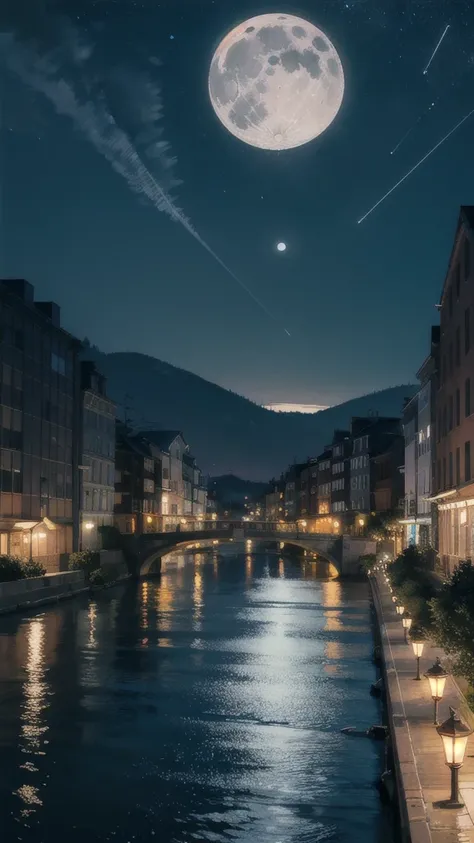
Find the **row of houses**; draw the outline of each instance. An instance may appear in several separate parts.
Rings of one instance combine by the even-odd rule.
[[[117,420],[117,407],[107,395],[105,380],[92,362],[85,360],[83,344],[61,327],[60,308],[53,302],[35,301],[33,286],[21,278],[0,281],[0,553],[40,559],[49,571],[57,570],[68,554],[79,549],[100,547],[100,527],[115,527],[124,532],[173,530],[188,518],[198,522],[206,517],[207,485],[180,431],[134,431]]]
[[[439,323],[432,327],[428,353],[417,373],[418,387],[413,397],[406,402],[399,419],[376,418],[353,419],[349,431],[335,431],[331,444],[317,457],[299,465],[292,466],[278,482],[274,482],[265,499],[266,516],[271,520],[296,520],[301,528],[317,532],[363,531],[372,516],[384,516],[397,524],[405,546],[412,544],[435,548],[442,569],[449,574],[462,559],[474,559],[474,206],[462,206],[460,212],[441,296],[438,305]]]
[[[331,441],[321,454],[302,463],[291,466],[279,481],[273,481],[270,490],[265,497],[265,515],[267,520],[297,522],[300,529],[316,533],[346,533],[359,534],[365,531],[369,518],[378,513],[393,517],[402,517],[404,501],[404,439],[401,419],[375,416],[354,417],[348,430],[336,430]]]

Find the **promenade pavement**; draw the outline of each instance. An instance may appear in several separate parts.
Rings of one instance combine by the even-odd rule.
[[[396,613],[389,590],[382,575],[378,575],[372,579],[375,604],[379,617],[382,643],[387,671],[387,682],[393,718],[393,734],[401,775],[402,789],[405,793],[410,834],[413,843],[474,843],[474,735],[469,739],[464,762],[459,775],[461,797],[465,806],[460,809],[446,809],[437,804],[450,797],[450,771],[445,762],[442,742],[433,723],[433,706],[428,681],[422,675],[433,664],[437,656],[446,663],[443,652],[426,642],[420,664],[421,681],[416,681],[416,662],[411,645],[405,643],[401,620]],[[437,718],[441,722],[449,716],[449,705],[458,710],[464,720],[474,728],[474,718],[454,678],[449,675]]]

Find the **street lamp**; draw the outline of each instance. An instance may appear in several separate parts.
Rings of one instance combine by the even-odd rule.
[[[417,660],[417,674],[415,678],[418,682],[421,679],[420,674],[420,659],[422,655],[424,647],[424,640],[420,639],[417,640],[415,639],[411,641],[414,654]]]
[[[402,604],[400,604],[395,606],[396,611],[398,615],[402,616],[404,614],[405,608]]]
[[[398,598],[394,595],[392,595],[392,600],[395,605],[398,601]]]
[[[429,680],[431,695],[434,702],[434,725],[438,727],[438,704],[443,695],[446,681],[448,674],[441,664],[439,656],[432,667],[428,669],[424,675]]]
[[[460,718],[455,709],[449,707],[450,714],[449,718],[437,727],[437,731],[442,739],[446,762],[451,771],[451,792],[450,799],[443,804],[446,807],[458,808],[463,806],[459,798],[459,770],[463,763],[468,738],[474,732]]]
[[[412,619],[409,613],[404,613],[402,617],[402,625],[404,629],[405,638],[405,642],[408,643],[408,633],[412,625]]]

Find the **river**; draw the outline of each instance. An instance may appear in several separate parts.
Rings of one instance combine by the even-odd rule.
[[[161,578],[104,590],[93,599],[77,598],[40,611],[0,617],[0,802],[2,839],[41,843],[113,841],[276,843],[350,843],[390,843],[390,822],[382,809],[374,783],[381,771],[381,745],[364,738],[350,738],[339,732],[347,724],[363,729],[380,721],[379,704],[368,695],[374,675],[367,585],[320,578],[313,563],[270,554],[246,555],[229,548],[222,554],[174,555],[164,564]]]

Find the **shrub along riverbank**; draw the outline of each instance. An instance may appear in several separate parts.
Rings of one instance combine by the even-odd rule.
[[[474,567],[470,561],[460,562],[451,577],[442,582],[432,570],[432,551],[422,552],[415,547],[409,547],[389,566],[387,571],[394,593],[398,600],[412,616],[412,630],[429,638],[449,656],[453,673],[464,678],[469,686],[467,696],[470,706],[474,707]]]
[[[12,582],[24,579],[45,576],[46,570],[39,562],[5,554],[0,555],[0,582]]]

